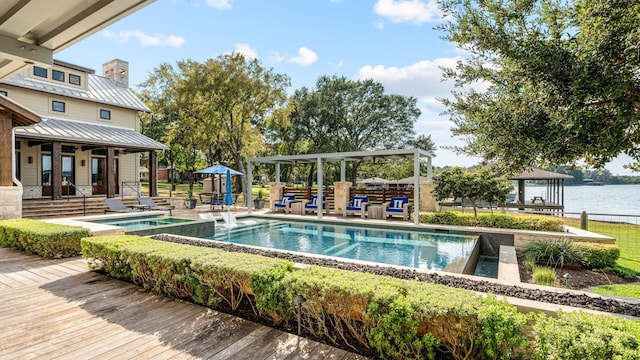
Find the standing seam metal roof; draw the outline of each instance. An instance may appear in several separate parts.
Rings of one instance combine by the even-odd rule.
[[[93,74],[87,74],[88,82],[88,90],[80,89],[31,78],[19,73],[5,80],[3,83],[16,86],[63,96],[105,104],[139,111],[150,112],[150,109],[128,88],[120,86],[110,79]]]
[[[144,150],[168,150],[168,147],[132,129],[120,127],[96,124],[73,120],[43,117],[41,122],[30,127],[15,128],[15,133],[17,137],[52,140],[90,145],[110,146]]]

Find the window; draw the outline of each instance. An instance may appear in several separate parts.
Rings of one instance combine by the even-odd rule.
[[[8,96],[8,92],[4,90],[0,90],[0,95],[4,96]]]
[[[56,70],[52,70],[52,79],[57,81],[64,82],[65,80],[65,73],[61,71]]]
[[[48,74],[47,69],[41,67],[35,66],[33,68],[33,72],[34,76],[36,76],[46,78],[48,77]]]
[[[75,85],[81,85],[81,79],[79,75],[71,74],[69,74],[69,83]]]
[[[107,120],[111,120],[111,114],[110,110],[100,109],[100,119]]]
[[[52,101],[52,111],[59,112],[65,112],[65,103],[60,101],[54,101],[56,100]]]

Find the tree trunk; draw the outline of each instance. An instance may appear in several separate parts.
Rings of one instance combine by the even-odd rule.
[[[244,181],[240,181],[241,185],[240,189],[244,196],[245,204],[248,208],[250,206],[250,202],[252,199],[252,194],[251,192],[252,186],[246,187],[246,183],[252,184],[252,179],[248,179],[247,168],[246,168],[242,158],[238,153],[234,154],[236,163],[238,167],[238,171],[244,174]]]

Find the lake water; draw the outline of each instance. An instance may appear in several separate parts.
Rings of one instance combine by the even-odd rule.
[[[569,213],[587,211],[588,213],[613,214],[640,215],[640,185],[605,185],[603,186],[565,186],[565,211]],[[542,196],[546,199],[546,186],[539,186],[527,185],[525,188],[525,198],[529,199],[535,196]]]

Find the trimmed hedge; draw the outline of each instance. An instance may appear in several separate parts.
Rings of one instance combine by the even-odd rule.
[[[383,358],[421,359],[434,357],[437,349],[449,352],[454,359],[545,359],[549,358],[634,359],[640,340],[640,322],[626,320],[612,316],[599,316],[588,313],[560,314],[558,319],[545,316],[518,313],[516,307],[491,295],[485,296],[466,290],[430,283],[314,266],[295,271],[290,261],[240,253],[231,253],[218,249],[165,242],[134,236],[122,236],[82,238],[82,251],[94,269],[102,269],[117,277],[126,278],[151,290],[168,294],[209,306],[233,311],[241,302],[246,301],[261,314],[294,327],[297,310],[293,300],[299,293],[307,299],[300,308],[306,330],[318,336],[354,349],[373,348]]]
[[[75,256],[81,253],[80,239],[91,236],[90,230],[80,227],[56,224],[29,219],[10,219],[8,220],[0,220],[0,246],[8,247],[24,251],[31,254],[36,254],[44,258],[59,258]]]
[[[467,213],[448,211],[443,212],[424,212],[420,213],[420,222],[422,223],[457,226],[485,227],[492,228],[502,228],[524,230],[563,232],[563,222],[552,217],[531,215],[523,216],[518,216],[502,214],[480,214],[476,217],[471,213]]]
[[[126,279],[151,291],[162,293],[208,306],[218,306],[222,301],[232,310],[236,309],[244,299],[249,300],[250,295],[254,296],[258,309],[263,310],[277,320],[280,314],[273,312],[269,305],[274,295],[266,284],[277,284],[287,271],[290,271],[293,265],[290,261],[240,253],[232,253],[217,249],[164,242],[137,236],[118,235],[86,238],[81,240],[83,256],[89,259],[90,268],[94,270],[102,270],[114,277]]]
[[[592,269],[602,269],[610,267],[613,267],[620,256],[620,249],[618,246],[609,244],[585,243],[573,243],[581,251],[582,255],[581,263],[585,268]]]

